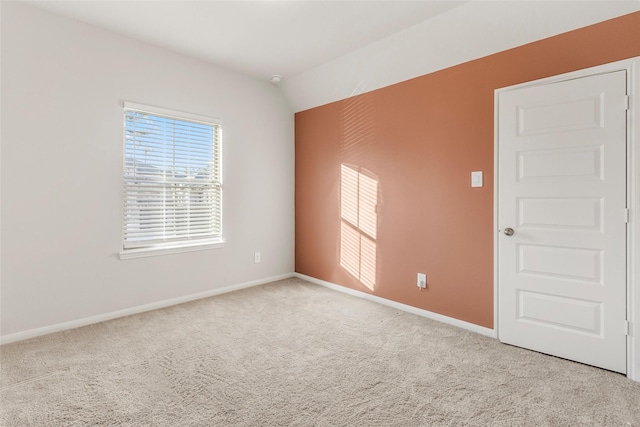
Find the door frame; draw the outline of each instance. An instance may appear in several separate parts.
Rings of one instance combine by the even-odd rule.
[[[631,58],[546,78],[497,89],[494,92],[494,330],[496,338],[498,337],[499,295],[499,268],[498,261],[499,247],[498,214],[499,190],[498,151],[499,147],[498,128],[499,93],[530,87],[545,85],[578,78],[624,70],[627,70],[627,85],[629,97],[629,106],[627,113],[627,206],[631,212],[627,229],[627,273],[627,320],[630,324],[627,340],[627,377],[640,383],[640,56]]]

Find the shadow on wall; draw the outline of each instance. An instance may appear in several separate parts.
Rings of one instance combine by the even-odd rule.
[[[378,217],[377,213],[379,188],[377,175],[371,171],[375,166],[375,104],[370,93],[347,99],[341,112],[341,127],[342,135],[340,181],[340,227],[339,266],[371,291],[375,290],[377,273],[377,237]]]

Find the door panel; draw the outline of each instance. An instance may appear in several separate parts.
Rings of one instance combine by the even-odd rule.
[[[498,336],[504,342],[624,373],[626,369],[626,224],[624,218],[626,203],[626,77],[625,70],[554,83],[499,92],[498,100],[498,224],[501,232],[498,242]],[[512,237],[502,233],[507,227],[514,230]]]
[[[530,227],[564,229],[577,229],[597,231],[602,231],[602,198],[533,198],[517,198],[517,227]]]

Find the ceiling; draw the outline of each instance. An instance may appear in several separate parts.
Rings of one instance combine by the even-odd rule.
[[[34,6],[182,53],[209,61],[221,66],[259,78],[266,79],[275,74],[288,78],[455,8],[466,2],[462,1],[253,1],[104,1],[86,0],[66,1],[28,1]]]
[[[257,1],[171,0],[18,0],[40,8],[184,54],[263,80],[275,75],[283,76],[282,87],[296,111],[390,84],[577,28],[640,10],[640,0],[473,0],[465,1],[443,0],[393,1],[377,0],[263,0]],[[363,75],[368,73],[371,81],[362,90]],[[355,93],[352,81],[357,81]]]

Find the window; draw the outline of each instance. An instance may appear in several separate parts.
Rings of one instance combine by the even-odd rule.
[[[124,106],[124,213],[123,249],[120,253],[120,258],[125,258],[200,249],[219,246],[223,243],[221,234],[222,210],[221,137],[222,133],[221,123],[214,119],[126,102]]]

